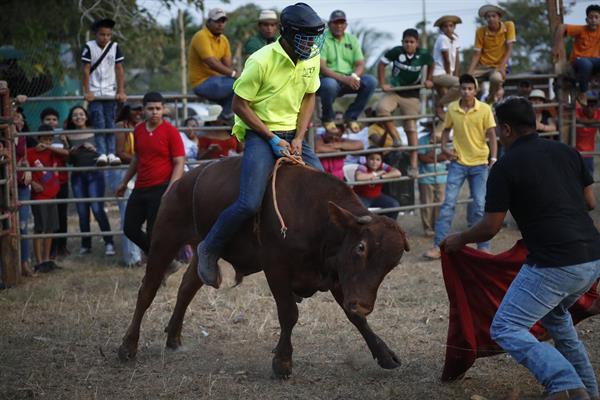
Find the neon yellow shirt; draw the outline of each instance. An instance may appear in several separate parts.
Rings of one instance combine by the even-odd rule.
[[[320,84],[319,75],[320,60],[319,56],[303,61],[293,62],[282,47],[280,43],[277,41],[262,48],[250,56],[246,62],[243,72],[235,82],[233,88],[236,95],[249,102],[252,109],[271,131],[286,131],[295,130],[302,100],[306,93],[315,93],[318,89]],[[244,140],[246,130],[248,126],[236,115],[233,133],[240,141]]]
[[[486,140],[486,131],[496,126],[492,111],[490,106],[475,99],[475,104],[473,108],[469,109],[467,113],[459,106],[460,99],[449,104],[444,124],[444,129],[452,128],[454,132],[453,142],[455,150],[457,154],[459,163],[465,166],[474,166],[488,164],[489,149]]]

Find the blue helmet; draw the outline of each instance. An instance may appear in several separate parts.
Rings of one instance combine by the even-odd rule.
[[[281,34],[288,44],[293,47],[294,52],[299,60],[307,60],[319,54],[324,41],[324,36],[325,24],[315,11],[308,5],[304,3],[297,3],[283,9],[281,13],[281,21],[280,28]]]

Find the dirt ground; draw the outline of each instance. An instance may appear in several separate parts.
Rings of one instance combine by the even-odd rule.
[[[373,329],[402,360],[402,366],[391,371],[381,369],[372,358],[361,336],[348,321],[329,293],[320,293],[300,304],[300,319],[294,331],[294,373],[287,382],[271,379],[271,350],[275,346],[279,332],[275,305],[262,274],[251,275],[237,288],[217,290],[202,288],[188,309],[183,332],[184,349],[176,352],[165,350],[166,335],[163,331],[173,309],[182,271],[175,274],[159,292],[143,323],[137,360],[129,363],[118,362],[116,352],[131,317],[143,271],[138,269],[125,269],[102,255],[101,239],[94,239],[94,253],[89,256],[72,256],[60,262],[64,270],[30,279],[18,287],[0,292],[0,399],[46,398],[51,399],[358,399],[477,399],[476,395],[489,399],[543,399],[541,388],[524,368],[505,355],[479,359],[462,380],[448,385],[440,382],[444,357],[448,318],[448,304],[439,262],[424,261],[421,255],[431,244],[430,239],[423,238],[418,215],[400,216],[400,223],[408,232],[412,249],[382,283],[375,309],[368,319]],[[577,328],[588,346],[592,361],[600,372],[600,317],[585,320]],[[497,252],[509,249],[520,236],[513,223],[492,241],[492,251]],[[463,205],[455,219],[454,229],[465,228]],[[78,240],[72,238],[68,244],[75,254],[78,250]],[[600,223],[600,211],[593,211],[593,219]],[[76,227],[74,215],[70,225]]]

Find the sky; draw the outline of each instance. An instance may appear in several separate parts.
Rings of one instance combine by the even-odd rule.
[[[327,20],[331,12],[336,9],[341,9],[345,12],[348,19],[349,28],[351,32],[353,22],[359,21],[363,25],[382,31],[391,32],[394,38],[390,43],[382,43],[380,51],[400,44],[403,30],[413,27],[423,19],[423,1],[415,0],[302,0],[313,7],[322,18]],[[475,21],[479,7],[487,3],[497,5],[498,1],[464,0],[425,0],[426,19],[429,23],[430,30],[433,30],[433,22],[442,15],[451,14],[460,16],[464,24],[458,25],[456,32],[465,47],[470,47],[473,43],[477,26]],[[296,0],[256,0],[252,1],[232,0],[227,4],[217,0],[205,0],[206,13],[210,8],[219,7],[226,11],[232,11],[240,6],[251,2],[264,9],[276,9],[280,11],[288,5],[296,2]],[[585,24],[585,9],[589,4],[600,3],[600,0],[564,0],[565,4],[574,3],[570,13],[565,18],[565,23],[580,24]],[[160,24],[165,24],[178,13],[176,8],[169,10],[160,6],[159,0],[138,0],[138,4],[152,10]],[[201,17],[197,16],[196,22],[200,22]],[[197,11],[193,10],[192,15],[197,15]],[[186,7],[184,3],[180,7]]]

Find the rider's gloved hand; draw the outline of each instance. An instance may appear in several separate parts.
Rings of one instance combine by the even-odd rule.
[[[283,146],[281,142],[286,143],[283,139],[275,135],[269,140],[268,144],[269,143],[271,147],[273,152],[277,158],[281,157],[284,155],[289,154],[289,152],[288,148],[284,145]]]

